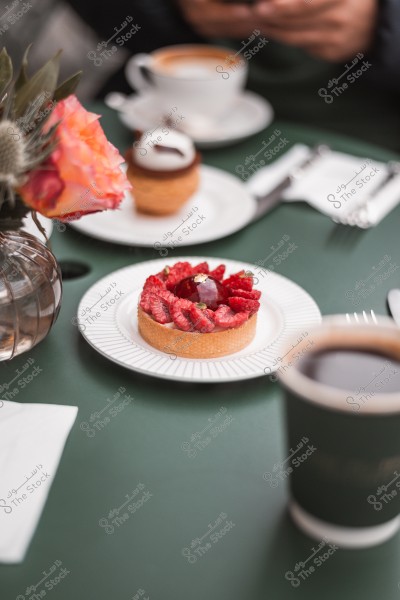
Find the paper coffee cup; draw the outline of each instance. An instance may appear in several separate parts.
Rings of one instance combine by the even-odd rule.
[[[290,492],[289,511],[296,524],[305,532],[317,539],[326,538],[342,547],[357,548],[370,546],[381,543],[397,533],[400,523],[400,393],[385,393],[379,390],[379,382],[386,377],[400,377],[400,330],[390,319],[382,318],[377,325],[357,324],[352,325],[344,321],[343,317],[327,317],[298,344],[293,345],[286,358],[285,369],[281,368],[279,378],[285,390],[286,431],[289,460],[285,461]],[[384,372],[371,388],[360,390],[345,390],[326,385],[309,378],[297,368],[304,353],[328,348],[341,349],[365,349],[388,356]],[[365,372],[365,384],[371,379],[370,373]]]

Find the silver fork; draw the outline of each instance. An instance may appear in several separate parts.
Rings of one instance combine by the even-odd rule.
[[[378,325],[378,322],[375,313],[371,308],[370,313],[370,317],[364,309],[360,314],[355,312],[352,314],[346,313],[346,319],[348,323],[362,324],[363,323]]]

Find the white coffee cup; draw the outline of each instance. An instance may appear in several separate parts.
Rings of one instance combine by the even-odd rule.
[[[161,111],[171,110],[174,106],[180,111],[187,122],[193,119],[215,121],[229,112],[245,85],[247,74],[247,63],[235,55],[232,49],[203,45],[178,45],[159,49],[149,54],[139,54],[132,57],[126,65],[126,76],[129,83],[139,92],[152,94]]]

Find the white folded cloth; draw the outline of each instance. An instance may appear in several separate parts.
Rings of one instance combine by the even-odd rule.
[[[369,201],[368,208],[371,225],[377,225],[400,201],[400,175],[396,176],[380,189],[374,192],[387,176],[388,168],[386,164],[366,158],[362,158],[335,151],[328,151],[306,168],[303,175],[296,179],[288,189],[284,191],[283,196],[284,201],[294,201],[303,200],[318,210],[334,219],[345,216],[364,203],[367,198]],[[307,145],[296,144],[281,157],[268,166],[260,168],[248,181],[246,185],[254,195],[265,195],[277,185],[310,155],[311,150]]]
[[[63,406],[43,404],[24,404],[0,400],[0,563],[19,563],[24,559],[26,552],[39,520],[57,469],[67,438],[76,418],[78,409],[74,406]]]

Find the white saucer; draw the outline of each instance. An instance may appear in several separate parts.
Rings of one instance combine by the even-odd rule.
[[[263,130],[272,122],[274,115],[272,107],[268,101],[261,96],[252,92],[246,91],[238,99],[231,111],[222,119],[216,122],[210,128],[205,128],[203,124],[196,127],[194,123],[186,123],[183,118],[181,130],[190,135],[196,145],[200,148],[212,148],[226,146],[246,138]],[[119,112],[120,120],[130,129],[148,130],[154,128],[162,123],[162,119],[155,96],[150,93],[139,95],[131,95],[124,104],[123,111]]]
[[[82,219],[68,224],[75,229],[91,237],[119,244],[152,247],[159,250],[160,256],[165,256],[172,250],[185,246],[207,242],[225,237],[243,228],[252,220],[256,207],[256,201],[237,177],[219,169],[202,165],[200,173],[201,181],[199,191],[191,197],[178,213],[163,218],[136,213],[131,195],[127,194],[119,209],[88,215]]]
[[[79,305],[76,323],[87,342],[107,359],[128,369],[158,378],[199,383],[237,381],[264,376],[278,369],[277,357],[288,344],[296,332],[305,331],[319,323],[321,319],[319,308],[306,291],[290,280],[276,273],[269,272],[267,277],[257,280],[256,288],[262,291],[255,338],[246,348],[235,353],[218,358],[202,359],[183,358],[157,350],[145,342],[138,331],[137,306],[139,297],[147,277],[174,263],[174,259],[163,259],[141,262],[118,270],[97,281],[84,295]],[[222,263],[226,265],[228,275],[241,270],[254,270],[255,265],[243,262],[213,257],[188,257],[180,256],[178,260],[199,263],[207,260],[211,269]]]

